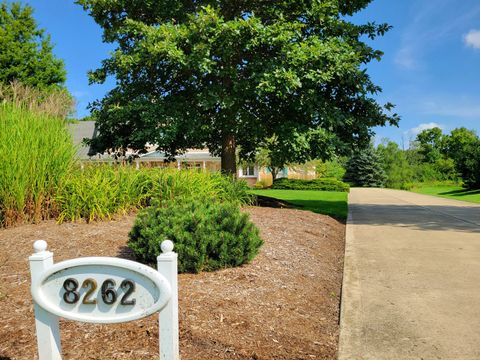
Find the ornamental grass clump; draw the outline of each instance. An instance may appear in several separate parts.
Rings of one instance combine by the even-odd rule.
[[[83,219],[87,221],[110,219],[115,215],[124,215],[134,210],[146,206],[153,188],[153,181],[151,175],[143,171],[139,171],[130,166],[94,165],[89,165],[82,169],[78,168],[70,174],[58,192],[55,200],[58,205],[59,211],[57,221],[61,223],[66,220],[73,221]]]
[[[247,191],[248,187],[244,181],[237,181],[218,173],[202,172],[194,170],[180,170],[175,169],[147,168],[137,169],[133,166],[122,166],[102,164],[85,165],[83,169],[78,168],[71,172],[57,192],[55,200],[59,210],[57,222],[83,220],[89,221],[109,219],[117,215],[123,215],[135,210],[141,209],[149,205],[153,199],[168,200],[198,196],[219,201],[227,201],[242,205],[250,202],[252,197]]]
[[[0,103],[0,226],[9,226],[17,223],[37,221],[55,216],[57,211],[56,206],[53,200],[57,189],[61,187],[66,177],[73,167],[76,151],[63,119],[42,113],[33,111],[24,106],[17,106],[8,102]]]
[[[201,271],[211,271],[223,268],[239,266],[252,260],[257,254],[263,242],[256,227],[249,219],[248,214],[242,213],[236,203],[215,201],[201,197],[189,198],[183,198],[160,201],[155,201],[153,205],[140,212],[130,233],[128,245],[140,261],[151,264],[155,263],[156,259],[160,252],[160,243],[168,238],[174,242],[179,261],[179,273],[188,272],[197,273]]]

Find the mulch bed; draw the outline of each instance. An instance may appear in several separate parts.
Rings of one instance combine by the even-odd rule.
[[[345,225],[329,217],[300,210],[251,207],[245,209],[260,229],[265,243],[256,259],[250,264],[237,268],[208,273],[179,275],[180,347],[182,360],[239,359],[333,359],[337,358],[339,305],[343,265]],[[46,239],[56,262],[80,256],[116,256],[132,258],[126,246],[127,236],[135,218],[131,216],[114,221],[95,223],[69,223],[58,225],[52,221],[0,230],[0,359],[37,359],[33,306],[29,289],[30,283],[28,257],[33,252],[32,245],[35,239]],[[151,316],[141,320],[123,324],[105,325],[78,323],[61,320],[62,351],[64,359],[158,359],[158,316]]]

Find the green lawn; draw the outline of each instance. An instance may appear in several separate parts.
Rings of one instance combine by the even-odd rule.
[[[348,212],[348,207],[347,203],[348,199],[348,193],[344,192],[316,191],[312,190],[251,190],[252,194],[274,198],[285,201],[297,208],[331,216],[345,222]]]
[[[429,186],[420,186],[422,187],[412,189],[411,191],[423,194],[436,196],[453,199],[476,203],[480,203],[480,189],[472,190],[467,190],[459,186],[449,186],[445,185]]]

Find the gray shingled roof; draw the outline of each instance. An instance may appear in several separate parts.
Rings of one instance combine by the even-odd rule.
[[[183,161],[181,160],[188,161],[210,161],[215,160],[220,161],[221,158],[212,156],[209,152],[188,151],[184,154],[176,156],[176,160]],[[166,159],[165,153],[158,151],[153,151],[155,152],[148,153],[140,156],[140,160],[144,159],[145,160],[153,161],[154,160],[158,161]]]
[[[84,138],[92,139],[95,135],[95,121],[79,121],[81,122],[69,124],[68,127],[73,139],[74,145],[78,147],[77,150],[77,155],[79,159],[89,159],[88,153],[89,151],[89,147],[82,144]]]
[[[68,124],[68,127],[73,139],[74,145],[77,146],[77,154],[78,158],[83,160],[90,159],[89,152],[89,147],[82,144],[84,138],[92,139],[96,136],[95,121],[80,121],[80,122]],[[180,161],[220,161],[220,157],[214,157],[207,151],[187,151],[185,154],[177,155],[176,159]],[[165,154],[159,151],[155,151],[140,156],[140,161],[162,161],[166,159]]]

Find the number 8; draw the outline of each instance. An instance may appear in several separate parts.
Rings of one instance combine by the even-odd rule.
[[[63,286],[66,292],[64,293],[63,298],[66,303],[71,304],[77,303],[80,297],[79,293],[77,290],[79,285],[77,280],[76,280],[72,278],[69,278],[64,281]],[[70,294],[73,294],[73,299],[71,299]]]

